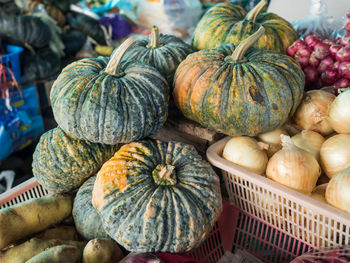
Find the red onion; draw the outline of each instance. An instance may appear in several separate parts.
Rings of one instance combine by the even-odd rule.
[[[288,46],[287,53],[288,55],[294,57],[295,54],[299,48],[303,47],[307,47],[307,45],[303,40],[300,39],[296,40],[289,48]]]
[[[339,74],[341,77],[350,79],[350,61],[346,61],[348,62],[343,62],[339,63],[339,67],[338,68]]]
[[[335,61],[332,66],[331,68],[334,69],[338,69],[340,61],[339,63],[339,61]]]
[[[295,58],[300,57],[310,57],[312,50],[308,47],[300,47],[296,52],[295,54]]]
[[[305,67],[303,71],[304,71],[306,79],[306,83],[308,86],[308,84],[316,82],[318,78],[318,74],[317,70],[313,67],[312,66],[309,66]]]
[[[317,67],[318,72],[322,73],[327,69],[331,68],[333,64],[333,59],[329,56],[320,61],[318,68]]]
[[[324,59],[326,57],[330,54],[329,47],[330,49],[330,45],[323,43],[317,43],[314,48],[314,52],[312,53],[315,53],[316,58],[320,59]]]
[[[336,60],[340,62],[349,61],[350,61],[350,45],[348,46],[346,46],[340,49],[336,54]]]
[[[332,45],[336,44],[336,40],[325,39],[321,41],[323,42],[321,43],[329,44],[327,45]]]
[[[321,38],[318,37],[314,35],[310,35],[306,37],[305,40],[305,41],[309,48],[310,47],[312,49],[314,49],[315,45],[320,42],[322,41]]]
[[[329,50],[332,56],[335,57],[337,52],[343,47],[339,44],[333,44],[335,45],[330,46]]]
[[[318,66],[320,62],[314,55],[315,54],[312,54],[309,59],[309,65],[313,66],[313,67],[317,68],[317,66]]]
[[[345,88],[350,87],[350,80],[349,80],[345,78],[342,78],[338,80],[334,83],[334,86],[337,88]]]
[[[345,24],[344,28],[348,31],[350,31],[350,21],[349,21]]]
[[[339,44],[343,45],[341,46],[345,46],[349,44],[350,44],[350,34],[348,34],[339,39]]]
[[[309,61],[309,57],[305,57],[301,56],[299,57],[295,57],[296,61],[299,63],[302,68],[304,68],[308,65]]]
[[[321,78],[323,82],[324,83],[328,85],[333,84],[338,78],[338,71],[334,69],[326,69],[325,72],[324,71],[321,75]]]

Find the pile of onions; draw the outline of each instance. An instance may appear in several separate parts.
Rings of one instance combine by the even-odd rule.
[[[312,154],[316,159],[316,160],[320,161],[320,150],[322,145],[325,140],[323,136],[316,132],[309,130],[303,130],[303,131],[299,133],[292,137],[292,142],[293,140],[294,145]]]
[[[317,180],[321,173],[320,167],[315,157],[311,154],[295,146],[289,136],[281,135],[282,145],[283,148],[272,156],[267,165],[266,173],[267,177],[283,185],[305,194],[310,195],[313,189],[315,188]]]
[[[331,178],[349,166],[350,166],[350,134],[337,134],[327,139],[322,145],[320,152],[321,165],[324,171],[329,178]]]
[[[328,185],[327,183],[325,184],[320,185],[315,188],[314,189],[311,194],[311,197],[317,200],[322,202],[327,203],[325,197],[325,195],[326,189]]]
[[[336,132],[341,133],[350,133],[350,90],[346,90],[338,95],[335,100],[331,103],[329,110],[329,121],[331,125],[331,126]]]
[[[280,136],[281,134],[288,135],[287,131],[283,128],[278,128],[272,131],[260,134],[257,136],[258,140],[263,142],[269,146],[269,147],[267,150],[267,154],[269,158],[275,153],[278,151],[282,148],[281,142],[281,138]]]
[[[332,94],[322,90],[311,90],[306,93],[301,103],[297,109],[293,117],[295,124],[299,126],[303,130],[311,130],[319,133],[325,136],[332,133],[333,131],[328,119],[328,113],[330,105],[336,97]]]
[[[223,153],[223,158],[245,168],[250,171],[261,175],[265,172],[268,159],[265,149],[268,149],[268,145],[258,141],[253,138],[244,136],[237,136],[239,137],[234,137],[228,141],[224,148]]]
[[[350,167],[349,167],[344,170],[333,177],[328,184],[326,191],[325,198],[326,196],[326,201],[333,206],[338,208],[349,213],[350,213]]]

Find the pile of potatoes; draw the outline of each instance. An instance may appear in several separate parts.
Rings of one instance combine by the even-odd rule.
[[[120,248],[116,242],[110,239],[95,239],[88,241],[82,240],[79,236],[74,226],[73,220],[70,220],[72,211],[72,198],[68,196],[58,195],[52,195],[44,197],[32,199],[16,205],[6,208],[0,210],[0,262],[3,263],[70,263],[91,263],[95,262],[100,263],[118,262],[123,258],[123,254]]]

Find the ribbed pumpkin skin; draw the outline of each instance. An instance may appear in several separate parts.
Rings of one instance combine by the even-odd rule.
[[[255,22],[244,19],[247,13],[241,6],[230,3],[220,3],[209,9],[198,23],[192,38],[192,44],[195,48],[202,49],[214,48],[227,43],[238,44],[244,39],[245,39],[257,31],[261,25],[265,27],[265,33],[254,45],[254,47],[260,49],[275,50],[285,54],[287,49],[298,37],[298,35],[290,23],[277,15],[272,13],[259,13]]]
[[[184,42],[180,39],[174,36],[162,34],[160,34],[159,41],[160,46],[157,48],[152,48],[148,47],[150,41],[151,35],[135,41],[133,45],[128,49],[123,58],[123,59],[128,60],[128,59],[140,61],[155,67],[167,80],[169,85],[172,86],[173,79],[176,69],[181,62],[186,58],[188,54],[192,53],[195,51],[193,47]]]
[[[182,252],[190,250],[206,238],[220,214],[222,209],[222,203],[218,177],[207,162],[203,160],[192,146],[175,142],[163,142],[149,139],[124,145],[111,159],[104,164],[97,175],[93,191],[93,205],[99,212],[105,227],[110,236],[129,251],[138,252]],[[177,184],[165,186],[156,184],[152,176],[152,172],[158,164],[169,164],[175,166]]]
[[[108,145],[96,144],[85,141],[75,139],[65,134],[58,126],[57,128],[50,130],[42,135],[33,155],[33,162],[32,167],[34,176],[39,182],[43,186],[49,191],[53,193],[60,193],[69,192],[79,187],[83,182],[97,171],[103,164],[107,160],[112,156],[118,148],[118,145],[112,146]]]
[[[111,144],[122,143],[127,143],[147,136],[156,133],[164,123],[167,117],[167,110],[169,95],[169,87],[166,81],[155,68],[139,62],[121,62],[121,71],[126,74],[121,77],[116,77],[103,72],[108,62],[108,57],[82,59],[73,63],[64,68],[53,85],[50,96],[53,111],[55,119],[61,128],[73,137],[97,143]]]
[[[294,113],[302,98],[304,83],[304,74],[296,61],[285,55],[272,51],[248,50],[241,64],[230,61],[231,55],[235,47],[231,43],[216,49],[199,51],[188,56],[179,66],[176,72],[174,83],[175,87],[173,93],[175,102],[177,106],[187,118],[194,120],[204,126],[225,134],[234,136],[241,135],[255,136],[260,133],[270,131],[280,126]]]
[[[72,213],[77,231],[84,239],[89,240],[97,238],[110,238],[103,228],[103,225],[99,215],[95,209],[92,205],[92,192],[96,178],[96,175],[86,180],[80,187],[74,199]]]
[[[47,46],[51,38],[51,32],[49,27],[37,17],[19,15],[21,16],[13,15],[8,15],[4,13],[0,13],[0,36],[9,39],[13,43],[23,45],[28,44],[34,47],[42,47]]]

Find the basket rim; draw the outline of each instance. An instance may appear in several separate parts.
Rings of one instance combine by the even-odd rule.
[[[258,186],[268,190],[272,192],[296,203],[306,208],[308,208],[319,213],[327,216],[329,218],[341,222],[346,225],[350,226],[350,214],[328,204],[312,198],[311,197],[289,188],[261,175],[254,173],[227,160],[221,157],[223,149],[225,145],[233,136],[228,136],[211,145],[207,150],[206,155],[209,162],[214,166],[226,171],[226,172],[240,176],[244,179],[249,181]]]

